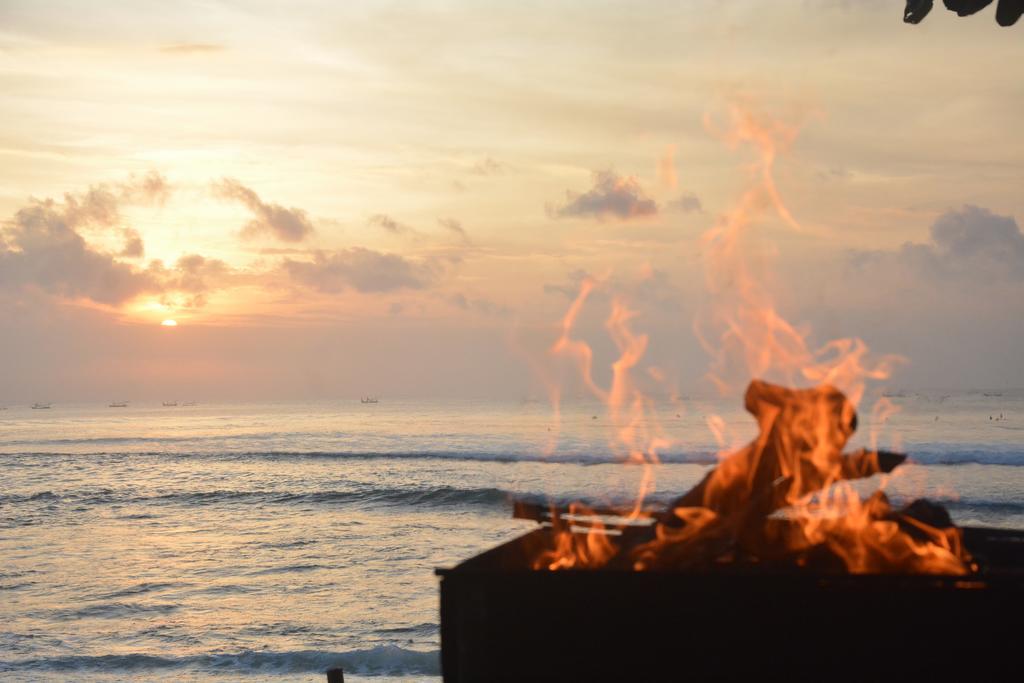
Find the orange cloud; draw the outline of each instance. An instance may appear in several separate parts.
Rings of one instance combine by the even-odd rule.
[[[596,171],[594,175],[594,187],[582,194],[567,192],[567,203],[560,207],[549,208],[549,212],[556,217],[587,217],[601,219],[610,217],[622,220],[650,217],[658,214],[658,205],[654,200],[647,196],[637,179],[631,176],[622,177],[611,171]]]

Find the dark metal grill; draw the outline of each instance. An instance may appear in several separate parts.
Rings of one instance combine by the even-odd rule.
[[[552,543],[550,528],[542,527],[447,569],[440,569],[442,665],[445,682],[492,681],[828,680],[948,680],[960,675],[971,681],[1015,679],[1019,658],[1019,629],[1024,608],[1024,531],[964,528],[964,542],[979,565],[978,573],[966,576],[820,574],[797,570],[773,571],[747,567],[698,572],[666,571],[638,572],[622,569],[533,571],[530,560]]]

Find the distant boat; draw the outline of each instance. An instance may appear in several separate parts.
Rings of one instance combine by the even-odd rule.
[[[32,404],[31,409],[49,409],[52,407],[50,403],[41,403],[37,402]]]
[[[189,401],[182,404],[183,406],[188,407],[196,406],[198,402],[193,401]]]
[[[174,401],[171,402],[165,401],[161,404],[165,407],[174,407],[178,406],[178,402]]]
[[[1004,393],[1000,392],[983,392],[983,396],[988,397],[1002,397]]]
[[[109,404],[108,407],[115,408],[124,408],[128,406],[128,402],[118,401],[114,401]]]
[[[366,404],[375,404],[379,402],[378,398],[372,397],[361,397],[361,403]]]

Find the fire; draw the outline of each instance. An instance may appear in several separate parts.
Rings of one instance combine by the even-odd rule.
[[[708,291],[714,304],[695,320],[695,332],[713,359],[708,377],[723,395],[733,394],[746,383],[745,406],[758,422],[759,436],[747,446],[721,454],[720,462],[689,492],[673,501],[667,512],[654,515],[650,531],[641,543],[624,543],[623,526],[608,528],[581,505],[570,507],[568,518],[552,513],[554,546],[536,557],[535,569],[595,568],[613,562],[639,569],[693,567],[739,561],[839,569],[852,573],[895,572],[964,574],[973,566],[958,531],[942,508],[920,501],[902,510],[894,510],[881,490],[864,501],[847,481],[892,471],[905,457],[876,450],[877,428],[896,408],[885,400],[875,405],[870,450],[843,452],[858,423],[857,410],[868,381],[886,380],[900,357],[870,358],[866,343],[856,338],[834,340],[817,349],[776,310],[771,293],[753,262],[749,233],[766,212],[791,229],[802,229],[779,195],[772,172],[777,155],[794,141],[799,129],[735,103],[729,110],[730,126],[719,134],[730,146],[749,145],[756,151],[751,184],[738,201],[702,238]],[[606,327],[619,352],[607,390],[593,380],[593,353],[586,343],[573,337],[573,328],[590,294],[600,283],[587,279],[566,315],[551,354],[570,358],[588,390],[605,404],[614,430],[613,445],[624,461],[644,466],[641,488],[631,511],[621,513],[631,523],[647,516],[642,503],[653,487],[653,466],[659,462],[657,454],[671,443],[657,424],[653,401],[641,392],[632,377],[646,350],[649,338],[630,329],[632,313],[624,299],[614,297]],[[727,424],[715,415],[707,422],[721,448],[726,447]],[[558,415],[558,391],[551,398]],[[772,384],[757,378],[769,377],[783,384]],[[583,526],[571,521],[587,517]]]
[[[601,387],[593,377],[593,351],[587,343],[573,337],[573,329],[588,297],[601,283],[588,278],[581,285],[580,292],[562,320],[560,336],[549,350],[554,357],[568,357],[576,367],[585,387],[605,405],[612,430],[611,447],[626,463],[642,466],[640,486],[632,510],[622,513],[626,519],[636,519],[644,515],[643,506],[645,498],[654,488],[653,466],[659,462],[658,452],[672,444],[657,421],[654,402],[640,390],[633,376],[647,349],[648,336],[634,333],[629,322],[636,316],[621,297],[613,297],[610,314],[604,325],[620,354],[611,367],[612,374],[609,388]],[[555,548],[539,557],[535,565],[552,569],[601,566],[617,551],[602,521],[592,521],[582,539],[573,526],[559,523],[561,516],[555,515]],[[560,393],[556,384],[550,384],[549,390],[556,419],[560,414]],[[591,514],[584,506],[570,508],[570,516]],[[656,381],[659,374],[647,373]]]
[[[893,510],[880,491],[864,503],[846,481],[892,470],[903,457],[877,451],[842,452],[857,425],[857,416],[851,401],[834,387],[823,385],[808,389],[790,389],[754,380],[746,392],[746,407],[759,423],[759,436],[746,447],[728,456],[696,486],[670,506],[674,515],[661,523],[655,540],[634,550],[637,568],[678,566],[684,548],[687,564],[700,564],[737,551],[760,562],[781,562],[829,569],[839,565],[851,573],[906,571],[916,573],[965,574],[970,560],[962,546],[959,532],[941,509],[922,503],[902,511]],[[700,553],[692,552],[694,543],[704,544]]]
[[[604,523],[589,508],[577,503],[570,505],[568,515],[554,515],[554,547],[538,554],[533,563],[533,568],[550,570],[594,568],[603,566],[618,552],[618,547],[613,543]],[[574,525],[572,520],[590,518],[590,524],[582,529]]]

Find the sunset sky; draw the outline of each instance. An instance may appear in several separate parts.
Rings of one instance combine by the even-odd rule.
[[[1024,387],[1024,235],[1021,28],[999,29],[988,12],[964,20],[938,9],[918,27],[902,24],[902,2],[830,0],[608,3],[556,2],[75,2],[2,0],[0,15],[0,402],[136,399],[348,398],[364,394],[519,398],[543,393],[532,371],[586,274],[606,283],[579,323],[604,365],[612,358],[601,323],[616,293],[638,312],[633,326],[650,335],[649,361],[670,374],[684,393],[700,391],[709,360],[691,331],[694,317],[707,300],[700,237],[738,198],[749,182],[754,150],[722,138],[721,129],[734,102],[799,131],[776,160],[775,180],[799,230],[768,214],[757,227],[758,254],[782,312],[820,344],[836,336],[861,336],[874,350],[906,356],[892,386],[966,389]]]

